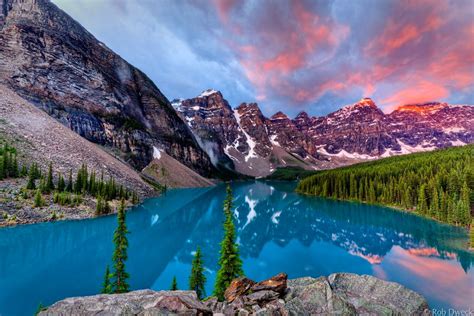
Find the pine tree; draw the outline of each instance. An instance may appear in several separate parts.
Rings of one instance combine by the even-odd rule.
[[[471,221],[470,205],[469,188],[467,184],[467,181],[464,181],[464,182],[461,189],[460,204],[460,213],[459,217],[461,225],[468,225]]]
[[[59,175],[58,182],[58,186],[57,188],[59,192],[63,192],[65,190],[66,186],[65,181],[61,173]]]
[[[17,158],[16,154],[15,154],[10,166],[10,176],[15,178],[19,176],[19,172]]]
[[[72,174],[72,170],[70,170],[69,173],[68,184],[67,182],[66,191],[68,192],[72,192],[73,190],[73,183]]]
[[[474,248],[474,219],[471,220],[470,229],[470,247],[471,249]]]
[[[432,194],[432,198],[430,204],[430,216],[434,217],[439,219],[438,214],[439,216],[439,202],[438,191],[435,185],[433,188]]]
[[[50,163],[49,166],[48,173],[45,184],[44,189],[45,187],[45,193],[48,193],[54,190],[53,176],[52,163]]]
[[[126,236],[129,232],[126,226],[126,222],[125,203],[123,199],[119,208],[117,217],[118,225],[114,233],[113,242],[114,240],[115,248],[113,255],[114,269],[115,270],[112,277],[113,281],[112,285],[114,293],[125,293],[129,291],[129,285],[127,282],[129,275],[125,270],[125,262],[128,258],[127,251],[128,245],[128,241]]]
[[[112,276],[112,275],[109,270],[109,265],[107,265],[104,277],[104,279],[101,292],[103,294],[111,294],[112,292],[112,285],[110,280]]]
[[[424,184],[420,186],[418,197],[417,212],[423,215],[426,214],[427,208],[427,202],[425,192],[425,186]]]
[[[172,280],[171,286],[170,289],[172,291],[176,291],[178,290],[178,286],[176,276],[174,276]]]
[[[35,180],[35,172],[33,167],[31,168],[30,169],[28,181],[26,188],[30,190],[32,190],[36,189]]]
[[[231,188],[228,185],[227,190],[227,196],[224,202],[224,212],[225,216],[224,229],[224,237],[221,246],[219,264],[220,267],[217,276],[214,289],[214,294],[221,302],[224,298],[224,293],[227,288],[233,279],[243,275],[242,264],[239,254],[237,245],[235,242],[236,236],[235,229],[231,212],[232,206],[232,200],[233,200]]]
[[[205,296],[205,288],[206,278],[204,274],[204,268],[200,248],[198,247],[192,262],[192,266],[191,275],[189,281],[189,286],[190,290],[195,291],[199,299],[203,299]]]
[[[41,191],[38,189],[36,192],[34,200],[34,206],[36,207],[40,207],[44,205],[44,201],[41,194]]]
[[[5,160],[4,156],[0,156],[0,180],[5,179],[7,176],[7,172],[5,166]]]
[[[23,177],[27,176],[28,174],[28,167],[27,169],[26,165],[22,165],[21,171],[20,172],[20,176]]]

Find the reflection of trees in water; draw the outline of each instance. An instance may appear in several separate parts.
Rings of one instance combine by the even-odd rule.
[[[240,250],[243,258],[258,257],[266,243],[271,241],[285,247],[293,238],[308,246],[315,241],[330,242],[354,254],[364,256],[369,260],[384,256],[396,244],[406,249],[435,247],[441,257],[448,257],[453,253],[467,272],[473,262],[473,256],[461,248],[460,243],[466,241],[466,235],[461,228],[447,227],[412,215],[372,206],[304,197],[292,193],[293,183],[238,182],[233,184],[236,210],[236,224],[241,245]],[[116,224],[115,216],[91,220],[34,225],[0,230],[0,305],[19,295],[30,298],[36,305],[44,292],[53,300],[68,296],[94,294],[99,290],[105,266],[110,260],[112,253],[112,234]],[[206,267],[217,270],[219,243],[223,235],[222,226],[223,216],[222,205],[225,194],[225,186],[218,186],[210,189],[179,191],[173,191],[162,198],[149,200],[139,207],[139,211],[128,213],[127,224],[131,232],[127,269],[131,275],[131,284],[134,289],[150,287],[175,257],[182,262],[190,264],[192,259],[191,253],[201,246]],[[249,216],[249,205],[255,202],[256,217]],[[31,285],[41,285],[41,292]]]
[[[414,215],[374,206],[298,196],[288,186],[282,190],[279,183],[269,183],[257,182],[253,184],[243,183],[235,185],[236,224],[242,245],[240,250],[243,257],[258,257],[265,244],[271,241],[285,247],[293,238],[298,240],[307,247],[315,241],[323,241],[332,243],[354,254],[376,262],[388,253],[394,244],[406,249],[433,247],[437,249],[439,258],[452,258],[453,253],[467,272],[473,262],[473,256],[453,241],[465,240],[465,233],[459,228],[448,227]],[[213,215],[199,222],[194,230],[191,244],[187,245],[180,251],[179,258],[185,262],[190,262],[191,258],[189,254],[196,245],[202,245],[210,269],[216,269],[218,244],[208,241],[219,240],[222,235],[220,218],[221,206],[218,202],[217,208],[211,210]],[[258,201],[255,207],[256,215],[248,224],[250,209],[247,201]],[[221,196],[224,191],[220,188],[220,192],[213,191],[214,196]],[[280,212],[276,220],[271,217]],[[278,189],[272,190],[271,186]]]

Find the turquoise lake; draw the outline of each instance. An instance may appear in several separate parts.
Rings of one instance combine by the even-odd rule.
[[[445,225],[413,215],[381,207],[302,196],[294,193],[295,182],[233,182],[234,200],[234,214],[241,254],[246,275],[255,280],[261,280],[284,271],[291,277],[328,275],[335,272],[349,272],[373,275],[383,279],[397,282],[424,295],[432,308],[474,309],[474,291],[473,254],[465,249],[469,239],[466,230]],[[88,220],[47,223],[0,229],[0,315],[32,315],[41,301],[45,306],[66,297],[97,294],[100,290],[106,265],[110,263],[113,249],[112,235],[116,225],[116,216],[109,216]],[[204,256],[207,279],[207,294],[211,294],[216,273],[223,218],[222,204],[225,197],[225,185],[209,188],[170,190],[161,197],[149,199],[126,214],[129,231],[129,258],[127,265],[132,289],[152,288],[157,290],[168,289],[175,274],[180,289],[187,289],[193,251],[200,245]]]

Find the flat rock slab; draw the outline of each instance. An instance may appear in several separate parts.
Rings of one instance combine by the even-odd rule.
[[[44,316],[88,315],[167,315],[171,314],[188,315],[212,315],[212,311],[201,302],[194,291],[164,291],[140,290],[122,294],[106,294],[83,297],[78,297],[68,298],[58,302],[49,307],[46,311],[42,311],[39,315]]]

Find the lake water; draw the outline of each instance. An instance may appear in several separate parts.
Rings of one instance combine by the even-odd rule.
[[[246,275],[255,280],[261,280],[284,271],[291,277],[328,275],[335,272],[349,272],[373,275],[383,279],[398,282],[424,295],[432,308],[474,309],[473,297],[474,275],[472,268],[474,255],[466,250],[468,236],[465,230],[444,225],[412,215],[381,207],[302,196],[294,193],[295,182],[233,182],[236,228]],[[0,315],[32,315],[40,302],[47,305],[66,297],[97,294],[100,290],[105,268],[110,262],[113,249],[112,235],[116,225],[116,216],[110,216],[90,220],[47,223],[0,229]],[[201,246],[207,271],[207,293],[211,294],[216,273],[223,218],[222,204],[225,197],[225,187],[221,185],[214,188],[171,190],[161,197],[148,200],[127,215],[130,242],[127,269],[131,276],[130,283],[133,289],[153,288],[157,290],[169,288],[173,276],[176,275],[180,289],[187,289],[193,251]]]

